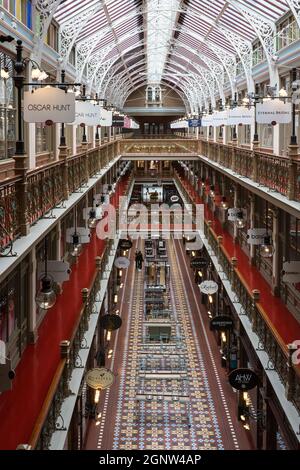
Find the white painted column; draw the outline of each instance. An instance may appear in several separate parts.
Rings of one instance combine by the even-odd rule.
[[[273,254],[272,273],[272,290],[274,295],[279,295],[280,277],[280,273],[279,240],[279,212],[277,208],[271,212],[273,212],[273,232],[272,236],[274,252]]]
[[[25,126],[26,137],[27,143],[27,151],[29,162],[29,169],[34,169],[36,166],[36,124],[34,123],[30,123]]]
[[[72,125],[72,155],[76,155],[77,151],[76,135],[77,127],[75,124],[73,127]]]
[[[61,124],[55,124],[54,139],[54,154],[55,160],[58,160],[60,151],[59,150],[60,142],[61,128]]]
[[[95,140],[96,130],[97,130],[95,125],[94,127],[93,125],[93,129],[92,142],[92,147],[95,148],[96,146],[96,138]]]

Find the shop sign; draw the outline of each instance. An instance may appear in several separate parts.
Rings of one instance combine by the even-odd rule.
[[[282,281],[288,283],[295,284],[300,282],[300,261],[289,261],[291,262],[287,262],[283,263],[282,277]]]
[[[88,386],[96,390],[99,389],[101,390],[109,388],[113,383],[114,381],[114,375],[109,369],[103,368],[94,368],[87,372],[85,379]]]
[[[114,265],[119,269],[126,269],[128,268],[130,264],[130,260],[128,258],[124,257],[119,257],[115,259]]]
[[[225,315],[220,315],[213,318],[210,322],[210,329],[213,330],[220,331],[224,331],[233,329],[234,325],[233,319],[229,316]]]
[[[258,385],[259,381],[259,379],[256,373],[250,369],[245,368],[241,368],[233,371],[229,374],[229,382],[232,387],[237,390],[248,391],[254,388]]]
[[[208,127],[213,125],[212,122],[212,115],[207,115],[202,117],[202,127]]]
[[[235,208],[231,208],[229,209],[228,210],[228,219],[229,221],[233,221],[234,222],[237,218],[238,214],[239,214],[244,211],[241,210],[243,209]]]
[[[48,260],[47,263],[47,271],[51,279],[56,282],[61,284],[69,280],[71,272],[70,264],[68,262],[64,261]],[[44,262],[38,264],[38,277],[41,278],[45,275],[45,266]]]
[[[76,101],[75,114],[76,116],[75,121],[75,125],[97,126],[99,123],[101,117],[100,112],[100,106],[98,105],[93,104],[89,102],[80,101]]]
[[[85,227],[79,227],[78,226],[75,231],[75,228],[75,227],[66,230],[66,242],[72,244],[73,242],[73,236],[75,232],[76,230],[76,232],[79,237],[80,242],[81,244],[85,244],[90,243],[91,234],[90,233],[90,229],[89,229]]]
[[[125,123],[124,122],[124,116],[116,115],[114,115],[112,119],[112,127],[118,127],[123,128]]]
[[[173,203],[175,203],[179,201],[179,196],[175,195],[173,195],[170,197],[170,201]]]
[[[228,119],[228,111],[226,110],[227,111],[222,111],[214,113],[212,116],[212,126],[214,127],[218,127],[222,126],[227,125]]]
[[[100,123],[101,127],[111,127],[112,125],[112,111],[108,111],[103,108],[100,108]]]
[[[197,128],[201,127],[201,119],[189,119],[188,122],[188,126],[191,128]]]
[[[198,257],[193,259],[192,259],[190,264],[191,266],[191,268],[198,269],[203,269],[207,267],[208,263],[208,261],[204,258]]]
[[[215,281],[209,280],[202,282],[199,287],[202,294],[212,295],[218,292],[218,285]]]
[[[247,232],[247,240],[248,244],[253,245],[261,245],[264,243],[264,239],[266,236],[266,229],[264,228],[256,228],[252,229],[249,229]],[[271,235],[271,233],[268,234]]]
[[[119,243],[119,247],[123,250],[127,250],[131,249],[133,244],[131,240],[127,239],[121,239]]]
[[[114,314],[107,314],[103,316],[101,316],[99,322],[102,329],[109,331],[113,331],[117,330],[121,327],[122,323],[122,319],[118,315]]]
[[[252,125],[254,122],[254,109],[252,108],[249,109],[245,107],[240,106],[230,110],[229,109],[227,125],[235,125],[237,126],[241,124],[244,125]]]
[[[276,123],[287,124],[291,122],[292,116],[292,112],[291,103],[285,103],[284,101],[277,99],[273,99],[275,100],[270,99],[270,100],[257,104],[256,109],[256,119],[258,124],[269,124]]]
[[[30,91],[24,93],[24,121],[30,123],[43,123],[52,121],[54,123],[73,123],[75,119],[75,93],[67,93],[59,88],[53,87],[44,87],[37,90],[33,93]]]

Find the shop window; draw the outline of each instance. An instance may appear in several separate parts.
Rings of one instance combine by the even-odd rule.
[[[53,151],[53,127],[51,126],[47,126],[42,123],[40,123],[36,125],[36,153],[39,154]]]
[[[16,120],[15,95],[14,86],[12,76],[13,74],[12,69],[12,65],[10,57],[0,51],[0,68],[8,67],[9,77],[6,79],[0,78],[0,160],[6,159],[12,157],[15,153],[15,142],[16,138],[15,133]]]
[[[261,144],[262,147],[269,148],[273,148],[273,126],[271,125],[260,124],[258,127],[259,129],[259,137]]]
[[[75,67],[76,65],[76,49],[74,45],[73,48],[71,50],[69,57],[69,63]]]
[[[59,35],[58,30],[58,26],[53,20],[48,28],[46,42],[50,47],[56,51],[58,51],[58,39]]]
[[[27,330],[28,294],[29,266],[28,260],[27,258],[18,265],[18,267],[1,283],[0,292],[0,339],[6,343],[9,343],[17,330],[22,332],[20,339],[15,346],[18,350],[18,351],[9,350],[10,357],[17,357],[23,349],[27,340]]]

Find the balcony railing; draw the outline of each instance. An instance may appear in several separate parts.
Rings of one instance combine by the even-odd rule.
[[[201,144],[201,155],[203,155],[213,162],[217,163],[223,167],[232,170],[237,174],[251,179],[263,187],[265,187],[272,191],[277,192],[287,197],[291,200],[295,200],[300,201],[300,161],[296,159],[280,156],[275,156],[265,153],[260,150],[252,150],[203,140]]]
[[[8,243],[25,234],[29,227],[69,197],[69,195],[88,182],[89,178],[93,177],[109,164],[119,154],[120,139],[89,150],[83,150],[80,154],[69,157],[67,151],[65,156],[59,160],[30,171],[25,171],[18,176],[0,182],[0,247],[4,248]]]

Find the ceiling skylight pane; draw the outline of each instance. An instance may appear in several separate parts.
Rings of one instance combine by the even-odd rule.
[[[161,82],[162,76],[172,37],[177,17],[177,11],[180,6],[180,0],[147,0],[147,43],[148,47],[147,68],[147,76],[149,85],[152,83],[157,84]]]

